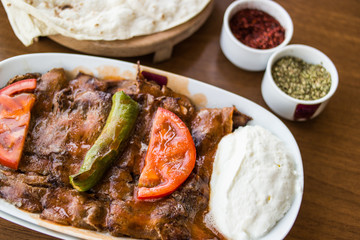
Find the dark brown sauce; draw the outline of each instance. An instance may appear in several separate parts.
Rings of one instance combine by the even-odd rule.
[[[112,236],[131,236],[135,238],[157,239],[161,238],[172,239],[223,239],[223,237],[204,220],[208,210],[210,194],[210,182],[214,158],[218,142],[224,136],[232,131],[234,107],[196,110],[187,98],[150,82],[137,82],[126,80],[118,83],[117,87],[127,89],[141,107],[135,129],[122,153],[113,163],[100,182],[88,192],[80,192],[73,190],[67,177],[79,168],[84,154],[97,137],[102,126],[85,125],[85,119],[93,123],[104,122],[108,114],[111,94],[107,93],[109,86],[91,76],[82,74],[77,75],[77,79],[67,82],[62,69],[55,69],[43,75],[37,93],[37,100],[30,129],[31,135],[37,138],[28,138],[28,143],[21,167],[21,172],[4,172],[0,180],[0,196],[11,202],[20,201],[25,204],[22,208],[34,212],[41,213],[41,218],[66,225],[101,231],[109,231]],[[171,195],[157,199],[142,201],[136,198],[139,177],[144,164],[146,152],[143,148],[144,144],[149,144],[152,121],[158,107],[163,107],[176,114],[187,124],[195,144],[197,154],[195,167],[186,181]],[[181,78],[178,82],[188,83],[188,78]],[[71,147],[65,151],[57,151],[64,146]],[[67,130],[67,137],[62,137],[63,130]],[[55,150],[49,152],[49,145]],[[42,128],[34,127],[43,124]],[[16,196],[13,192],[20,192]],[[7,186],[3,190],[1,186]],[[26,183],[31,180],[31,184]]]

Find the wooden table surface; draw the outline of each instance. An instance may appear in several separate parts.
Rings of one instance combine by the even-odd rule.
[[[294,33],[291,43],[299,43],[312,46],[320,50],[332,59],[339,73],[339,86],[337,91],[322,114],[315,119],[307,122],[294,122],[283,120],[295,137],[300,148],[303,160],[305,183],[302,205],[297,219],[286,239],[359,239],[360,231],[360,96],[360,0],[344,0],[340,1],[332,0],[279,0],[278,2],[288,11],[292,18],[294,25]],[[263,72],[248,72],[240,69],[231,64],[224,56],[219,46],[219,38],[223,15],[226,8],[232,1],[228,0],[216,0],[213,12],[203,27],[188,39],[175,46],[171,60],[153,65],[151,55],[134,58],[123,58],[127,61],[135,62],[139,59],[142,64],[194,78],[227,90],[247,98],[268,109],[261,95],[260,88]],[[0,12],[0,61],[21,54],[45,52],[60,52],[71,53],[75,52],[45,38],[29,47],[24,47],[14,34],[8,21],[5,11],[1,5]],[[0,240],[55,239],[17,225],[0,218]]]

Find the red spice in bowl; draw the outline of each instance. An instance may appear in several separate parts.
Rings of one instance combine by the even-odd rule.
[[[264,12],[260,10],[254,9],[242,9],[236,13],[230,20],[230,28],[235,37],[244,44],[250,47],[258,49],[268,49],[273,48],[279,45],[284,41],[285,37],[285,30],[275,18]]]

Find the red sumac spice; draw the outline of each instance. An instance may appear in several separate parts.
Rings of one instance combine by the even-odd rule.
[[[230,21],[230,28],[235,37],[240,41],[246,45],[253,48],[260,49],[267,49],[272,48],[277,46],[283,42],[285,37],[285,30],[275,18],[264,12],[260,10],[254,9],[242,9],[233,16]]]

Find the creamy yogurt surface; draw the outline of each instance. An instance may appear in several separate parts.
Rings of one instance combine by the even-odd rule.
[[[297,192],[301,190],[293,159],[286,150],[284,143],[269,131],[259,126],[248,126],[239,128],[232,133],[224,137],[219,144],[214,162],[212,176],[210,184],[211,191],[208,216],[212,221],[216,229],[229,239],[256,239],[261,237],[267,233],[285,214],[289,209]]]

